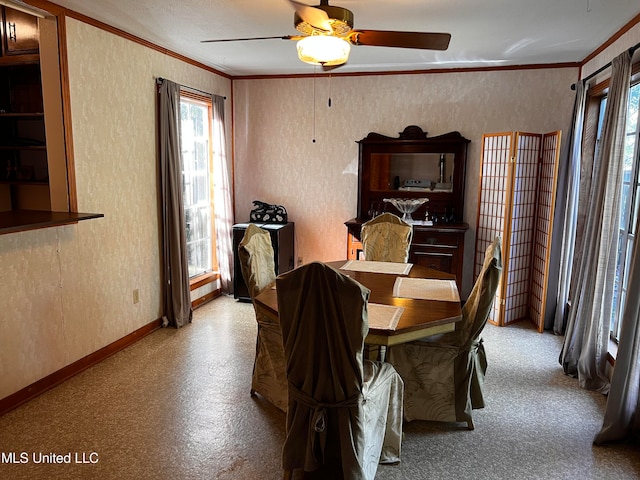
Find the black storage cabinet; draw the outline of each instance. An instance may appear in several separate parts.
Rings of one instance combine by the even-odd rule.
[[[274,251],[275,275],[286,272],[293,269],[295,264],[294,247],[294,223],[290,222],[285,224],[255,223],[259,228],[269,231]],[[240,301],[245,301],[250,302],[251,300],[248,288],[244,280],[238,255],[238,247],[244,235],[249,223],[238,223],[233,226],[234,273],[233,281],[234,291],[234,298]]]

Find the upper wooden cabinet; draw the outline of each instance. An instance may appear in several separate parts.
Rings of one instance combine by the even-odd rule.
[[[69,99],[64,100],[62,84],[67,78],[58,46],[64,37],[59,30],[57,16],[42,14],[42,18],[6,7],[0,7],[0,66],[0,234],[72,223],[88,218],[95,218],[103,215],[78,213],[72,160],[68,154],[72,145],[69,112],[65,121],[65,111],[69,109]]]
[[[63,202],[52,202],[50,185],[51,169],[49,158],[65,158],[65,152],[55,152],[48,148],[48,128],[60,114],[50,108],[45,109],[43,85],[48,82],[55,83],[56,75],[52,78],[44,76],[39,53],[39,26],[37,17],[2,6],[2,54],[0,65],[0,170],[0,211],[33,210],[51,211],[56,210],[69,211],[66,194]],[[61,93],[58,88],[53,94],[60,97]],[[46,114],[50,118],[45,122]],[[62,168],[66,170],[66,161]]]
[[[2,55],[15,55],[34,54],[38,53],[39,45],[39,37],[38,18],[32,15],[6,7],[2,7]]]
[[[470,141],[457,132],[453,132],[430,138],[419,126],[408,126],[395,138],[371,132],[359,142],[359,175],[357,217],[360,220],[368,220],[383,210],[399,213],[392,205],[382,202],[386,198],[429,198],[428,202],[418,209],[413,215],[414,220],[424,219],[427,208],[430,217],[435,218],[436,223],[449,223],[453,224],[462,222],[463,213],[467,146]]]

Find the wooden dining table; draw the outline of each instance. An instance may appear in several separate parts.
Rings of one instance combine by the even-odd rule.
[[[408,273],[380,273],[372,271],[363,271],[359,268],[365,264],[351,263],[354,261],[343,260],[326,263],[370,289],[369,303],[402,307],[403,311],[394,328],[378,328],[370,324],[368,334],[365,339],[366,344],[386,347],[408,342],[424,337],[454,331],[455,323],[463,319],[460,301],[445,301],[426,299],[407,298],[394,296],[394,285],[398,277],[425,279],[451,280],[457,293],[455,285],[455,275],[418,265],[411,265]],[[274,285],[266,288],[254,298],[254,303],[268,315],[277,320],[278,314],[277,292]]]

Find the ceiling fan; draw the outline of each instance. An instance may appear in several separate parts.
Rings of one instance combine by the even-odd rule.
[[[378,46],[435,50],[447,50],[451,37],[450,33],[433,33],[375,30],[353,30],[353,23],[354,17],[351,11],[342,7],[329,5],[327,0],[320,0],[320,5],[310,6],[295,0],[287,0],[295,10],[294,19],[294,27],[304,35],[294,35],[208,40],[203,40],[201,43],[224,42],[273,39],[294,40],[298,41],[297,48],[300,60],[315,65],[320,65],[324,68],[334,68],[347,62],[351,45]]]

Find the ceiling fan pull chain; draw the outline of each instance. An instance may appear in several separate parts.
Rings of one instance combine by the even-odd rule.
[[[316,67],[314,64],[313,86],[313,134],[312,143],[316,143],[315,132],[316,134],[316,75]]]
[[[331,92],[331,81],[332,75],[333,74],[329,73],[329,95],[328,102],[328,106],[330,109],[332,105]]]

